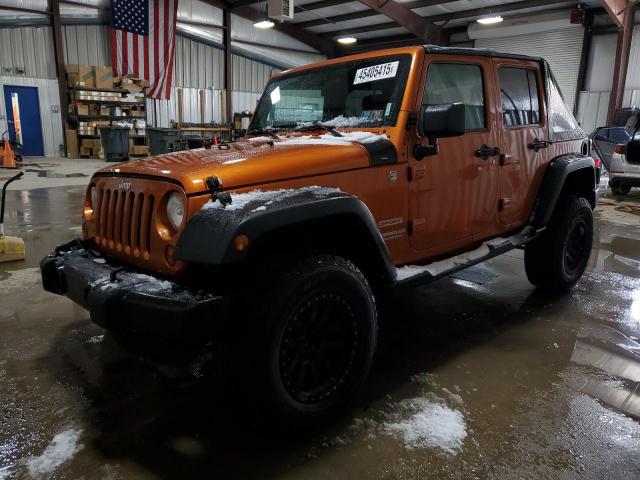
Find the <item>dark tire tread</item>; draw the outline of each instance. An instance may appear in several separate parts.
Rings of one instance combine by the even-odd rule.
[[[565,242],[571,230],[573,223],[578,216],[584,217],[588,227],[587,252],[591,252],[593,231],[593,215],[591,207],[587,199],[583,197],[564,196],[559,199],[546,232],[538,239],[526,246],[525,251],[525,269],[527,277],[532,284],[541,289],[556,293],[563,293],[567,291],[577,283],[585,269],[589,255],[587,254],[579,268],[574,274],[569,274],[564,267]]]

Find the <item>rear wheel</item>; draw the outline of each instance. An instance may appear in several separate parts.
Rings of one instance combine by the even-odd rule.
[[[326,255],[315,255],[296,263],[270,282],[258,303],[260,310],[254,314],[250,358],[251,375],[261,391],[258,400],[266,410],[271,420],[290,422],[296,428],[314,426],[339,412],[356,394],[363,384],[371,365],[376,343],[377,325],[375,302],[369,285],[361,271],[353,264],[344,258]]]
[[[582,275],[586,267],[591,250],[593,238],[593,215],[591,207],[587,200],[582,197],[562,197],[558,203],[546,232],[538,239],[526,246],[525,251],[525,271],[530,282],[539,288],[554,292],[565,292],[575,285]]]
[[[631,188],[631,185],[623,183],[624,182],[615,182],[610,185],[611,187],[612,193],[616,195],[626,195],[630,192]]]

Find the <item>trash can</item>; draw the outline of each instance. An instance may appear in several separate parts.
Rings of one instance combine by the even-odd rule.
[[[125,127],[102,127],[100,130],[100,134],[103,153],[106,161],[114,162],[127,161],[129,158],[129,135],[130,129]]]
[[[176,149],[176,141],[179,133],[177,129],[154,127],[147,127],[147,135],[150,148],[150,155],[157,155],[177,150]]]

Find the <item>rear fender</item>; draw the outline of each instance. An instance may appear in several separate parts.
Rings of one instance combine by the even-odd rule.
[[[535,208],[532,214],[530,223],[537,228],[545,227],[549,222],[560,196],[564,194],[571,194],[584,196],[594,209],[596,204],[596,170],[594,161],[591,157],[580,154],[567,154],[556,157],[549,163],[539,190]]]

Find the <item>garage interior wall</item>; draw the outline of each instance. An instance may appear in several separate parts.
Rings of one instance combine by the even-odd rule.
[[[614,67],[617,38],[617,34],[606,34],[602,35],[594,35],[588,61],[585,79],[585,90],[580,92],[577,116],[578,120],[586,131],[590,132],[597,127],[606,125],[609,100],[612,86],[612,72]],[[640,107],[640,26],[634,28],[623,102],[623,107]]]
[[[61,122],[59,95],[52,41],[52,34],[51,27],[45,26],[38,27],[4,28],[0,30],[0,80],[1,85],[12,85],[36,87],[38,91],[42,127],[44,150],[46,156],[60,156],[63,139],[63,132]],[[6,110],[3,92],[0,92],[0,133],[8,129],[7,125]]]
[[[184,122],[221,122],[221,106],[224,102],[224,58],[221,31],[215,28],[190,26],[182,22],[192,21],[222,24],[222,11],[198,0],[180,0],[180,5],[173,80],[173,95],[170,101],[148,101],[148,122],[157,126],[169,126],[172,120],[177,120],[177,88],[183,88]],[[33,25],[16,27],[9,24],[0,29],[0,37],[3,47],[0,51],[0,81],[4,84],[38,87],[45,156],[58,156],[62,153],[63,137],[53,44],[52,27],[38,23],[43,18],[36,16]],[[253,110],[267,81],[272,74],[290,67],[321,60],[325,57],[310,50],[308,46],[279,32],[256,31],[252,24],[237,16],[232,16],[233,30],[232,39],[233,95],[233,111]],[[85,23],[62,25],[64,57],[66,64],[111,65],[111,57],[107,24],[103,25],[92,10],[69,7],[63,10],[63,18],[76,16],[75,21]],[[0,129],[7,130],[6,111],[3,97],[0,102]],[[205,103],[205,118],[201,120],[199,106],[200,90],[204,90]],[[101,4],[100,1],[86,0],[91,4]],[[42,2],[43,10],[47,8],[46,2]]]

